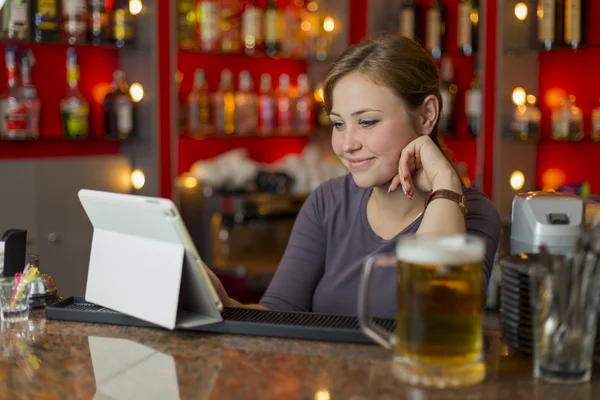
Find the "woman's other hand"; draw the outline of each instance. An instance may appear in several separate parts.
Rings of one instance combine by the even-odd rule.
[[[216,275],[210,268],[206,267],[205,269],[208,276],[218,295],[224,307],[232,307],[234,303],[233,299],[229,297],[222,283]]]

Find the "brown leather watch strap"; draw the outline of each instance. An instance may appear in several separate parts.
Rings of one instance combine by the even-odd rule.
[[[463,194],[455,192],[451,190],[445,189],[438,189],[438,190],[431,192],[426,199],[425,204],[425,210],[430,202],[438,198],[442,198],[450,200],[456,202],[459,206],[464,215],[466,215],[466,208]]]

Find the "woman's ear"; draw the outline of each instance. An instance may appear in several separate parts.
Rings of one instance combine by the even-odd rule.
[[[427,135],[431,134],[437,122],[439,113],[439,103],[438,98],[434,95],[430,95],[425,98],[423,103],[420,108],[420,115],[419,117],[420,127],[422,134]]]

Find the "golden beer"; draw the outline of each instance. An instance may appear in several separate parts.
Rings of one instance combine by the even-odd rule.
[[[483,381],[485,377],[485,365],[483,359],[482,310],[483,290],[482,279],[485,243],[481,238],[469,234],[441,235],[406,234],[398,238],[395,255],[385,254],[372,255],[366,261],[359,287],[358,318],[361,329],[368,337],[385,348],[394,349],[393,373],[402,381],[415,385],[440,388],[469,386]],[[382,267],[398,268],[397,315],[396,330],[393,334],[374,324],[371,318],[369,309],[370,283],[373,270]]]
[[[427,368],[438,370],[432,378],[443,382],[445,378],[451,387],[480,382],[485,377],[485,369],[482,359],[482,287],[483,247],[480,242],[470,243],[462,239],[441,238],[437,241],[430,239],[419,241],[416,237],[415,243],[400,245],[397,250],[398,269],[397,316],[395,355],[398,362],[409,360],[406,366],[408,374],[415,373],[427,379]]]

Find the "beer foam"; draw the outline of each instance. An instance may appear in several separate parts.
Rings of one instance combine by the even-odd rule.
[[[475,264],[480,262],[484,259],[485,251],[485,246],[482,240],[467,239],[466,237],[460,235],[434,238],[429,238],[425,236],[416,236],[400,243],[396,252],[398,260],[414,264],[425,265],[435,264],[448,265]]]

